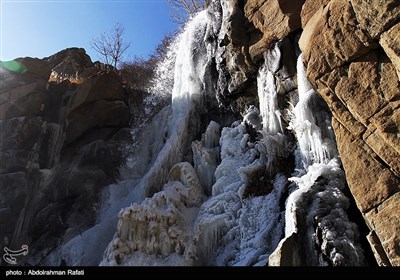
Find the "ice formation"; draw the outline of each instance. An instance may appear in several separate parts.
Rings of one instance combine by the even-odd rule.
[[[151,198],[147,198],[140,204],[135,204],[121,211],[116,235],[108,247],[105,253],[105,257],[101,265],[189,265],[193,263],[192,258],[193,254],[192,249],[193,224],[199,207],[205,198],[196,174],[192,166],[188,163],[179,163],[173,167],[170,173],[170,181],[164,186],[163,190],[157,193]]]
[[[275,74],[278,70],[281,56],[278,42],[274,48],[265,54],[265,61],[258,73],[259,111],[254,105],[249,108],[242,120],[236,121],[229,127],[222,127],[213,120],[208,126],[201,140],[191,142],[194,167],[188,163],[176,165],[170,172],[169,180],[158,193],[156,188],[164,183],[158,179],[161,168],[165,172],[171,169],[165,160],[179,162],[179,157],[170,158],[171,152],[185,145],[177,141],[187,129],[189,114],[196,118],[196,106],[201,103],[204,84],[201,78],[192,76],[198,73],[204,78],[204,61],[198,65],[199,58],[181,51],[177,57],[172,105],[172,132],[151,168],[142,181],[148,178],[153,190],[154,196],[121,211],[117,232],[106,250],[102,265],[265,265],[269,263],[269,258],[279,244],[296,232],[302,239],[295,244],[294,252],[305,251],[308,257],[304,260],[299,260],[293,264],[318,265],[363,265],[363,253],[359,245],[356,226],[348,220],[346,210],[350,203],[341,191],[346,186],[330,127],[329,114],[325,113],[321,101],[306,79],[301,55],[298,59],[299,102],[292,108],[290,126],[283,127],[282,110],[278,104],[277,80]],[[289,155],[287,129],[293,129],[296,136],[298,148],[296,166],[291,178],[287,179],[287,173],[279,162],[287,160]],[[180,37],[187,47],[189,40],[195,40],[197,48],[205,33],[194,36],[190,28]],[[204,13],[198,17],[204,25]],[[188,68],[186,59],[192,59]],[[291,192],[287,189],[291,183]],[[206,200],[203,193],[209,196]]]
[[[301,54],[297,62],[298,101],[291,105],[283,105],[281,88],[283,83],[295,85],[294,75],[280,77],[283,57],[280,41],[264,54],[264,62],[257,71],[258,103],[248,107],[242,118],[227,126],[211,120],[205,130],[200,118],[201,112],[207,112],[206,99],[216,95],[216,88],[230,85],[221,74],[210,73],[211,65],[221,71],[221,53],[214,51],[224,39],[223,30],[232,8],[229,1],[222,1],[222,14],[201,12],[189,22],[174,44],[176,51],[162,67],[169,70],[160,72],[166,88],[172,91],[172,105],[161,110],[143,130],[139,143],[143,144],[132,156],[125,171],[129,179],[108,187],[104,192],[97,225],[71,240],[66,240],[59,250],[50,255],[48,263],[56,263],[65,258],[72,264],[131,265],[268,265],[272,254],[293,236],[291,247],[293,265],[364,265],[363,252],[359,244],[357,227],[349,219],[346,213],[349,203],[342,191],[346,186],[344,173],[341,167],[330,122],[330,115],[323,102],[307,80]],[[201,139],[195,138],[203,132]],[[104,253],[102,261],[100,253]]]
[[[296,177],[289,178],[299,187],[288,198],[286,209],[286,221],[285,234],[287,239],[294,233],[301,233],[303,250],[308,255],[301,263],[305,265],[364,265],[364,254],[358,242],[358,230],[356,225],[349,220],[346,211],[349,206],[349,199],[341,192],[345,187],[345,178],[344,173],[341,169],[337,151],[334,142],[333,134],[324,132],[324,126],[330,127],[330,119],[320,109],[318,97],[307,79],[301,54],[298,58],[297,66],[299,101],[294,109],[291,126],[296,134],[303,166],[297,166],[299,172]]]
[[[224,127],[219,138],[220,125],[213,121],[208,126],[201,140],[192,142],[193,158],[197,174],[203,179],[198,181],[203,190],[212,196],[196,210],[189,210],[190,213],[196,212],[195,220],[185,220],[181,213],[188,213],[187,198],[169,199],[168,207],[160,202],[168,198],[172,192],[181,193],[180,189],[170,183],[164,186],[163,190],[141,204],[127,208],[120,213],[120,221],[116,235],[106,252],[103,265],[123,264],[136,265],[170,264],[201,265],[265,265],[268,261],[268,257],[278,244],[283,233],[284,223],[284,213],[279,204],[286,187],[287,179],[281,172],[269,177],[267,170],[268,162],[276,159],[282,149],[274,145],[272,149],[265,146],[272,141],[279,141],[279,145],[283,144],[284,137],[281,131],[270,131],[265,125],[262,131],[266,136],[256,143],[252,142],[246,123],[252,126],[260,126],[250,115],[258,114],[258,110],[254,109],[249,111],[245,122],[237,121],[230,127]],[[139,216],[146,220],[157,220],[163,229],[172,226],[162,221],[169,219],[174,220],[179,228],[179,236],[186,236],[179,242],[180,252],[169,249],[177,247],[174,242],[167,241],[169,250],[160,252],[157,244],[138,246],[129,243],[148,244],[153,237],[139,235],[145,230],[137,230],[139,234],[126,241],[121,239],[133,224],[138,224]],[[257,176],[260,172],[266,176],[260,179],[260,185],[269,185],[269,192],[263,196],[257,197],[246,194],[252,192],[251,178]],[[182,108],[178,108],[178,115],[185,120]],[[260,76],[267,75],[267,67],[260,71]],[[191,104],[188,96],[184,95],[185,104]],[[149,221],[143,226],[150,226]],[[165,233],[164,240],[169,240]]]
[[[199,176],[200,183],[204,191],[207,195],[211,195],[211,187],[215,182],[215,178],[214,173],[218,165],[219,155],[219,147],[220,125],[212,120],[208,127],[201,140],[192,142],[192,147],[194,167],[196,171]]]
[[[326,128],[330,129],[330,122],[329,117],[322,110],[318,110],[318,103],[319,96],[312,87],[306,76],[306,71],[302,61],[302,55],[300,55],[298,59],[297,66],[299,100],[294,109],[292,120],[290,126],[295,131],[299,146],[302,156],[302,160],[305,167],[314,163],[328,163],[332,156],[337,155],[332,132],[327,135],[325,133]],[[313,110],[317,110],[320,115],[318,116]]]

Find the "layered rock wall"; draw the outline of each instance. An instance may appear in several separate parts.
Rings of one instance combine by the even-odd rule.
[[[118,169],[122,161],[126,143],[131,137],[128,127],[130,115],[127,99],[127,93],[119,76],[113,72],[108,73],[95,67],[83,49],[71,48],[44,59],[22,58],[1,64],[0,122],[0,246],[18,250],[22,244],[28,244],[30,253],[26,260],[19,260],[19,263],[37,264],[62,241],[66,241],[94,223],[96,215],[96,207],[100,190],[109,183],[114,182],[119,174]],[[56,74],[63,79],[51,79]]]
[[[252,71],[243,71],[245,65],[256,65],[262,58],[262,53],[267,49],[271,48],[271,44],[288,36],[298,38],[300,33],[299,47],[303,54],[309,80],[327,103],[333,114],[333,126],[341,158],[351,192],[370,230],[368,238],[379,265],[400,265],[400,218],[399,214],[400,166],[400,78],[400,0],[379,0],[317,0],[295,1],[262,0],[236,1],[224,1],[237,9],[235,18],[229,18],[232,27],[238,25],[248,33],[239,40],[233,40],[236,30],[226,29],[226,38],[230,38],[226,47],[227,52],[240,50],[248,60],[237,60],[236,67],[227,67],[230,77],[227,82],[235,85],[233,93],[237,96],[249,94],[240,90],[242,82],[251,83]],[[238,70],[245,79],[236,79]],[[235,57],[233,54],[225,57]]]
[[[312,17],[303,23],[303,31],[300,41],[300,47],[304,54],[304,61],[308,67],[308,77],[325,100],[333,113],[333,123],[339,150],[349,186],[357,205],[368,225],[371,231],[368,237],[379,264],[384,265],[400,265],[400,222],[398,193],[400,189],[400,171],[399,166],[400,138],[400,86],[398,72],[400,68],[398,63],[400,44],[399,37],[400,1],[358,1],[334,0],[313,8]]]

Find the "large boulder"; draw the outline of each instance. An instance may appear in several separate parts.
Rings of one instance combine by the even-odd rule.
[[[114,72],[99,72],[99,73],[90,77],[81,84],[77,90],[72,93],[69,99],[68,103],[66,107],[66,113],[67,115],[77,108],[82,105],[101,100],[112,101],[126,101],[126,95],[122,83],[120,76]]]
[[[358,58],[370,51],[373,46],[375,46],[369,36],[359,28],[353,9],[349,1],[343,0],[333,0],[327,4],[326,8],[320,8],[308,21],[304,29],[299,42],[300,47],[304,55],[304,59],[307,64],[307,75],[312,82],[334,69],[343,65],[347,62]]]
[[[400,1],[396,0],[351,0],[351,3],[355,12],[356,17],[359,23],[361,28],[367,31],[371,37],[375,39],[379,39],[379,37],[383,32],[387,30],[395,24],[400,21]]]
[[[51,98],[50,94],[46,91],[26,91],[20,88],[12,90],[13,94],[16,90],[21,94],[16,94],[17,98],[11,98],[6,101],[2,104],[0,104],[0,119],[8,119],[18,117],[28,116],[32,117],[37,116],[43,116],[46,109],[51,106]]]
[[[326,8],[324,7],[332,0],[305,0],[303,7],[302,5],[301,16],[301,21],[302,27],[303,29],[314,14],[318,11],[318,10]]]
[[[101,72],[98,74],[90,77],[75,90],[71,95],[65,110],[66,112],[66,145],[77,139],[89,130],[114,127],[120,127],[127,126],[129,121],[129,109],[126,103],[127,98],[120,77],[114,72],[107,73]],[[108,136],[107,134],[100,139]]]
[[[95,67],[90,57],[86,53],[85,49],[81,48],[67,48],[51,56],[44,58],[44,60],[48,62],[53,72],[53,75],[57,75],[62,80],[65,78],[76,78],[80,76],[83,72],[90,68]]]
[[[397,74],[400,80],[400,35],[399,37],[400,31],[400,23],[398,23],[390,29],[382,34],[380,41],[381,45],[392,62],[397,71]]]
[[[250,55],[254,62],[262,58],[264,52],[271,48],[272,44],[288,35],[292,31],[301,28],[301,21],[300,14],[302,6],[305,0],[294,1],[288,0],[257,0],[253,1],[246,1],[244,9],[246,18],[262,33],[261,39],[251,45],[249,49]]]
[[[21,64],[27,70],[22,73],[23,75],[29,76],[36,80],[43,80],[47,82],[49,78],[51,72],[51,68],[50,67],[46,62],[41,59],[35,58],[26,57],[24,58],[19,58],[15,59],[15,61]]]
[[[0,151],[12,149],[30,150],[39,140],[42,130],[42,121],[38,118],[24,117],[20,117],[7,120],[0,121],[0,144],[1,142]]]

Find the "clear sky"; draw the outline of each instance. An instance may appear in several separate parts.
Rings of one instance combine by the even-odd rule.
[[[0,0],[1,13],[0,18],[0,60],[10,60],[20,57],[28,56],[42,58],[53,54],[68,47],[84,47],[94,62],[98,60],[97,53],[88,45],[91,39],[99,36],[102,32],[112,30],[116,22],[121,23],[125,28],[124,38],[132,44],[128,50],[126,58],[133,58],[135,55],[145,57],[151,53],[164,36],[166,34],[177,30],[178,26],[172,22],[170,15],[170,8],[166,0],[38,0]]]

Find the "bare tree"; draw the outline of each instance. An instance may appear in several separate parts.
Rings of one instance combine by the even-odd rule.
[[[210,4],[211,0],[167,0],[167,1],[171,6],[171,15],[173,19],[173,21],[179,24],[181,24],[185,23],[188,19],[192,17],[200,11],[204,9]]]
[[[90,42],[90,46],[100,55],[102,62],[106,64],[111,65],[116,69],[121,62],[124,55],[126,51],[130,46],[131,42],[125,42],[123,38],[123,34],[125,29],[120,23],[116,23],[113,30],[110,32],[103,32],[99,37],[95,38]]]

